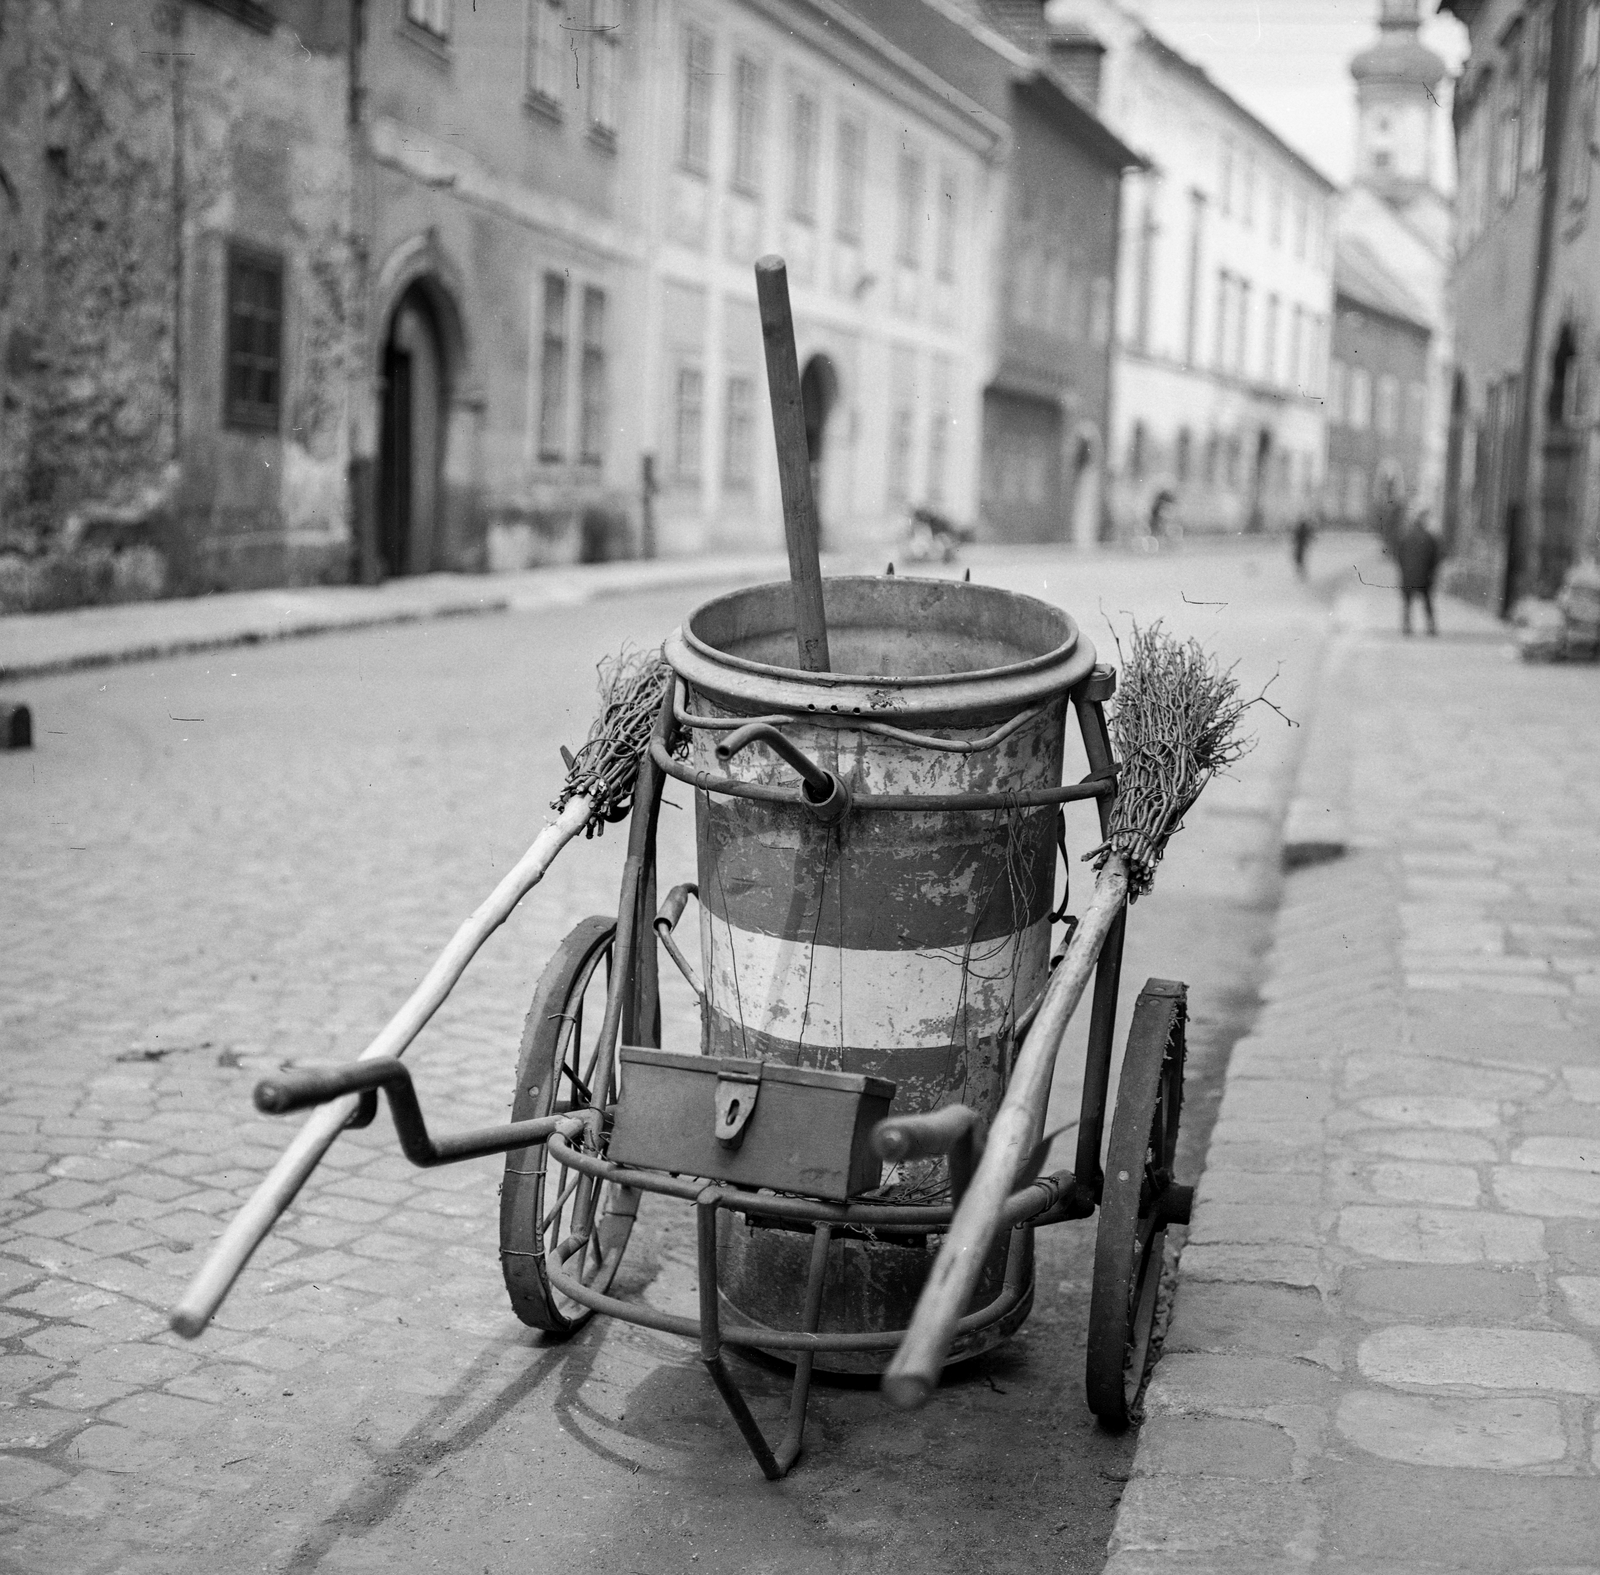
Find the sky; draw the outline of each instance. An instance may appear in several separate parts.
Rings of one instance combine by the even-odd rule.
[[[1347,72],[1350,57],[1376,40],[1379,0],[1123,0],[1159,36],[1200,65],[1233,96],[1333,179],[1344,184],[1353,172],[1355,118],[1354,85]],[[1466,32],[1452,16],[1435,16],[1436,0],[1420,0],[1425,21],[1421,37],[1455,71],[1466,54]],[[1448,80],[1439,90],[1441,109],[1436,119],[1435,168],[1442,186],[1452,184]]]

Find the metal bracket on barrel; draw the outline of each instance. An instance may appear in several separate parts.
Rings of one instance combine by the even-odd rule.
[[[762,1062],[754,1062],[750,1071],[724,1069],[717,1078],[714,1095],[715,1121],[714,1134],[718,1143],[727,1149],[737,1149],[741,1144],[747,1127],[754,1113],[760,1090]]]

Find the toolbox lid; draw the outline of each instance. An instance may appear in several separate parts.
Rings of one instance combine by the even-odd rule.
[[[682,1068],[715,1076],[749,1077],[757,1076],[764,1082],[784,1083],[876,1097],[892,1100],[897,1087],[893,1081],[870,1074],[850,1073],[794,1066],[771,1060],[705,1056],[695,1052],[683,1052],[624,1045],[619,1052],[623,1063]]]

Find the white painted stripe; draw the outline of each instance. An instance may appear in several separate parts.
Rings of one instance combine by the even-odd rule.
[[[864,1049],[931,1048],[959,1042],[969,1030],[982,1036],[996,1032],[1008,1016],[1028,1004],[1043,986],[1048,970],[1050,923],[1043,919],[1019,935],[974,944],[967,954],[958,948],[915,951],[843,949],[778,938],[733,925],[701,908],[702,952],[708,1005],[748,1029],[811,1045],[841,1045]]]

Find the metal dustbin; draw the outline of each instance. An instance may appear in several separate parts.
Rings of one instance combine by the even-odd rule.
[[[743,783],[793,789],[795,770],[770,749],[752,746],[721,762],[716,745],[752,718],[771,722],[798,749],[846,784],[850,808],[829,820],[797,804],[695,791],[705,1054],[876,1076],[895,1082],[897,1114],[963,1102],[987,1119],[998,1106],[1025,1017],[1048,980],[1057,809],[1005,803],[1005,797],[1061,783],[1067,693],[1092,671],[1096,653],[1065,611],[1031,597],[971,583],[886,576],[823,581],[833,672],[795,669],[791,589],[786,583],[741,590],[704,603],[666,643],[694,769]],[[841,1232],[833,1239],[820,1329],[878,1331],[905,1327],[938,1244],[924,1236]],[[811,1236],[722,1215],[723,1299],[739,1323],[797,1328]],[[948,1192],[944,1159],[891,1168],[871,1198],[932,1203]],[[996,1343],[1024,1320],[1032,1300],[1030,1289],[1010,1319],[957,1342],[950,1360],[963,1360]],[[826,1353],[817,1363],[837,1371],[877,1371],[888,1353]],[[990,1302],[1002,1281],[1006,1244],[999,1242],[972,1305]],[[976,809],[959,803],[960,794],[989,800]]]

